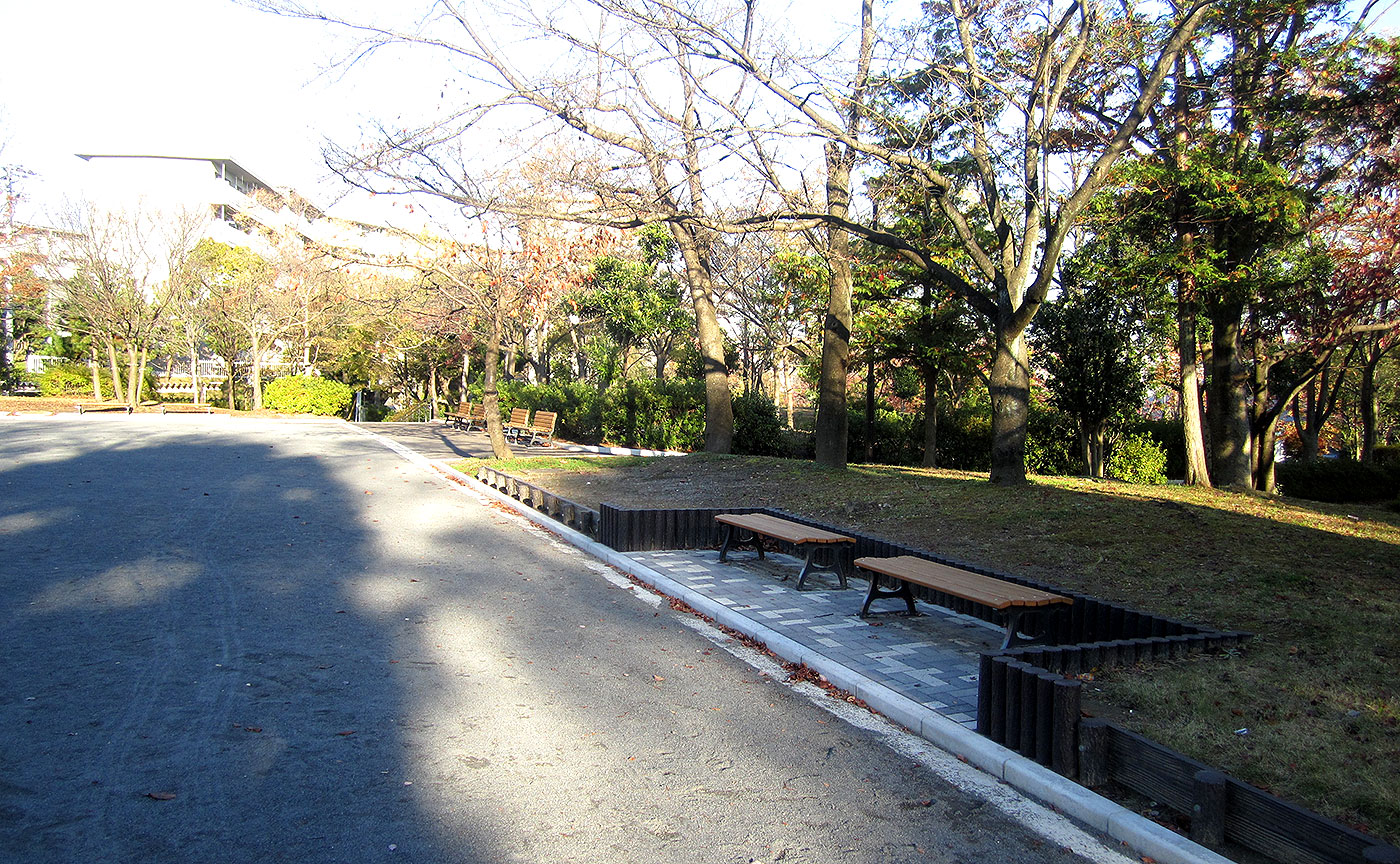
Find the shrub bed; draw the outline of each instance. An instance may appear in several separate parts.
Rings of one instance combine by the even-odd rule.
[[[1276,480],[1280,491],[1289,497],[1336,503],[1371,502],[1394,498],[1400,493],[1400,467],[1361,462],[1343,459],[1321,459],[1311,462],[1287,461],[1276,465]]]
[[[263,390],[263,404],[267,409],[285,413],[336,416],[343,414],[353,401],[353,393],[349,385],[329,379],[309,376],[284,376],[269,383]]]

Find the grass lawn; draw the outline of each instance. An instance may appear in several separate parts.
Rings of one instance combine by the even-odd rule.
[[[1085,688],[1103,714],[1233,775],[1395,843],[1400,843],[1400,568],[1400,513],[1382,507],[1325,504],[1173,486],[1146,487],[1076,478],[1038,477],[1028,486],[1010,489],[987,484],[984,474],[860,465],[841,473],[790,460],[698,454],[663,458],[530,458],[493,464],[590,507],[604,501],[626,506],[771,506],[1182,619],[1258,635],[1244,650],[1224,656],[1189,658],[1136,669],[1101,672]]]

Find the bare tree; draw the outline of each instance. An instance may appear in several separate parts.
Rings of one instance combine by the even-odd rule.
[[[182,212],[171,215],[152,210],[108,211],[91,207],[68,214],[66,227],[71,234],[77,273],[66,285],[65,300],[71,327],[92,337],[94,356],[102,347],[106,352],[117,398],[134,407],[140,403],[147,359],[165,322],[166,308],[175,293],[162,289],[172,275],[180,273],[204,229],[206,214]],[[125,354],[126,382],[124,387],[118,354]],[[100,397],[94,371],[95,393]]]
[[[718,167],[720,141],[734,133],[709,109],[724,86],[714,62],[702,62],[666,29],[647,29],[609,13],[602,3],[591,7],[602,14],[596,24],[581,12],[588,4],[535,13],[528,3],[469,4],[439,1],[426,18],[401,27],[347,20],[286,0],[263,0],[261,8],[350,27],[366,37],[366,57],[378,46],[392,44],[442,52],[477,88],[478,96],[413,130],[379,128],[369,149],[333,147],[327,159],[350,183],[378,192],[431,194],[465,208],[619,228],[666,222],[677,247],[694,315],[706,389],[706,450],[729,452],[734,422],[713,268],[714,245],[725,224],[717,196],[732,194],[731,173]],[[531,150],[549,149],[551,140],[568,142],[531,166],[532,184],[515,195],[500,195],[505,185],[481,164],[474,138],[500,138],[492,123],[520,121],[522,108],[545,123],[536,140],[518,145]],[[516,35],[530,40],[502,48]]]

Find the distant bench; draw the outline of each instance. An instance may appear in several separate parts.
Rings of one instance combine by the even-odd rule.
[[[473,428],[485,428],[485,413],[483,404],[468,402],[460,403],[458,411],[446,413],[445,419],[448,424],[464,431],[473,431]]]
[[[109,411],[122,411],[129,415],[133,413],[132,407],[126,403],[116,402],[78,402],[75,406],[78,414],[82,414],[86,412]]]
[[[198,413],[213,414],[213,406],[206,404],[176,403],[161,403],[160,408],[162,414],[173,413]]]
[[[766,514],[719,514],[714,519],[725,526],[724,538],[719,557],[719,562],[724,562],[732,546],[751,545],[756,549],[760,560],[765,557],[761,537],[769,537],[792,545],[804,554],[804,563],[795,588],[800,591],[808,575],[813,572],[836,572],[843,590],[847,587],[848,566],[845,544],[854,544],[854,538]],[[818,561],[819,557],[827,558],[826,562]],[[747,532],[749,536],[744,538],[741,532]]]
[[[865,557],[855,559],[854,566],[871,572],[869,592],[859,614],[863,618],[867,616],[873,599],[898,598],[906,602],[909,615],[916,614],[910,585],[915,584],[970,601],[997,611],[1005,617],[1006,633],[1002,649],[1039,639],[1020,634],[1020,627],[1027,616],[1047,617],[1061,611],[1073,602],[1070,598],[911,556],[898,556],[889,558]],[[876,574],[886,575],[899,583],[896,590],[880,590]],[[1048,621],[1042,621],[1039,628],[1042,635],[1048,630]]]

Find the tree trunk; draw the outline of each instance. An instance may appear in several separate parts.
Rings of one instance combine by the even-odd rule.
[[[818,385],[818,402],[815,429],[815,460],[818,465],[842,470],[847,466],[848,448],[847,384],[852,324],[852,275],[849,234],[841,229],[829,227],[826,255],[831,278],[827,309],[823,324],[821,361]],[[844,218],[848,209],[850,178],[850,169],[835,143],[828,143],[826,150],[828,212]]]
[[[866,464],[873,464],[875,460],[874,456],[875,450],[876,398],[876,368],[875,359],[872,353],[867,362],[867,372],[865,384],[865,421],[866,433],[864,437],[864,460]]]
[[[192,385],[192,399],[195,405],[201,404],[203,400],[200,385],[200,379],[198,345],[192,338],[186,345],[189,349],[191,358],[190,367],[190,374]]]
[[[1180,358],[1180,399],[1182,427],[1185,444],[1186,460],[1184,483],[1208,488],[1211,484],[1206,454],[1200,395],[1199,363],[1196,324],[1196,308],[1193,302],[1178,300],[1178,346]]]
[[[1312,422],[1310,415],[1317,398],[1314,386],[1309,386],[1308,391],[1308,397],[1306,401],[1299,397],[1295,397],[1293,404],[1293,414],[1295,426],[1302,450],[1300,459],[1304,462],[1312,462],[1318,459],[1320,428]]]
[[[494,305],[491,327],[486,347],[482,401],[488,435],[490,440],[494,457],[500,459],[511,458],[512,452],[504,434],[499,403],[497,380],[501,354],[500,346],[504,324],[504,311],[502,307],[502,300],[498,296]]]
[[[100,362],[97,343],[95,338],[90,345],[90,349],[92,357],[90,365],[94,398],[95,401],[102,401],[103,398],[100,377]]]
[[[818,465],[841,469],[847,467],[848,423],[846,384],[852,328],[852,298],[853,280],[849,234],[833,225],[827,228],[827,259],[831,274],[830,294],[823,329],[818,405],[815,430],[815,460]],[[873,0],[861,0],[861,43],[849,100],[845,104],[846,134],[852,139],[859,137],[864,113],[864,95],[867,87],[874,42]],[[858,157],[852,146],[843,148],[833,140],[825,145],[826,183],[826,212],[841,221],[848,217],[851,195],[851,174]],[[867,441],[871,438],[872,429],[867,429]]]
[[[429,411],[428,420],[435,419],[437,415],[438,395],[438,378],[435,364],[429,363],[428,399]]]
[[[990,479],[993,483],[1011,485],[1027,483],[1025,459],[1030,379],[1028,346],[1023,331],[1011,334],[1006,327],[999,325],[995,328],[996,348],[989,380],[992,409],[992,445]]]
[[[513,343],[509,347],[505,352],[504,361],[498,371],[498,378],[502,378],[507,381],[515,381],[515,370],[517,366],[517,359],[518,345]]]
[[[713,283],[710,271],[709,238],[696,234],[700,230],[672,223],[672,234],[682,254],[696,320],[698,340],[703,365],[706,397],[704,451],[715,453],[731,453],[734,427],[732,400],[725,356],[724,334],[718,320]]]
[[[1353,353],[1333,374],[1333,358],[1329,357],[1320,374],[1297,393],[1292,398],[1294,424],[1302,446],[1302,459],[1306,462],[1315,461],[1319,455],[1321,434],[1337,405]]]
[[[1377,418],[1379,411],[1379,397],[1376,386],[1376,370],[1384,352],[1377,350],[1379,339],[1367,339],[1368,344],[1363,348],[1360,385],[1358,398],[1362,423],[1361,462],[1373,462],[1378,441],[1377,428]]]
[[[923,467],[934,468],[938,467],[937,445],[937,401],[939,374],[937,367],[929,365],[923,367],[925,406],[923,429],[923,454],[921,463]]]
[[[794,410],[795,394],[792,379],[793,375],[790,361],[784,358],[784,363],[782,379],[783,385],[785,420],[785,426],[789,429],[794,429]]]
[[[140,405],[144,383],[144,375],[147,358],[147,349],[143,348],[138,351],[134,348],[128,348],[128,387],[129,405],[134,409]]]
[[[109,340],[106,345],[113,384],[114,400],[121,402],[127,402],[126,391],[123,383],[114,342]]]
[[[1279,415],[1275,414],[1264,423],[1255,443],[1256,453],[1255,485],[1258,490],[1272,494],[1276,489],[1275,452],[1277,442],[1277,430]]]
[[[1248,402],[1238,354],[1243,304],[1237,301],[1211,303],[1212,343],[1210,397],[1208,408],[1211,436],[1213,480],[1217,488],[1252,489],[1252,461],[1250,451],[1250,422]]]
[[[1250,454],[1253,487],[1261,491],[1272,492],[1274,487],[1274,443],[1276,439],[1276,426],[1280,411],[1271,411],[1269,407],[1269,377],[1274,361],[1264,350],[1257,340],[1252,351],[1254,355],[1252,389],[1254,398],[1250,401],[1251,445]]]
[[[236,353],[223,357],[226,364],[227,406],[230,411],[236,410],[235,392],[236,388]]]
[[[254,334],[251,343],[251,357],[252,363],[251,374],[252,396],[253,400],[252,409],[261,410],[263,406],[261,372],[261,346],[259,334]]]

